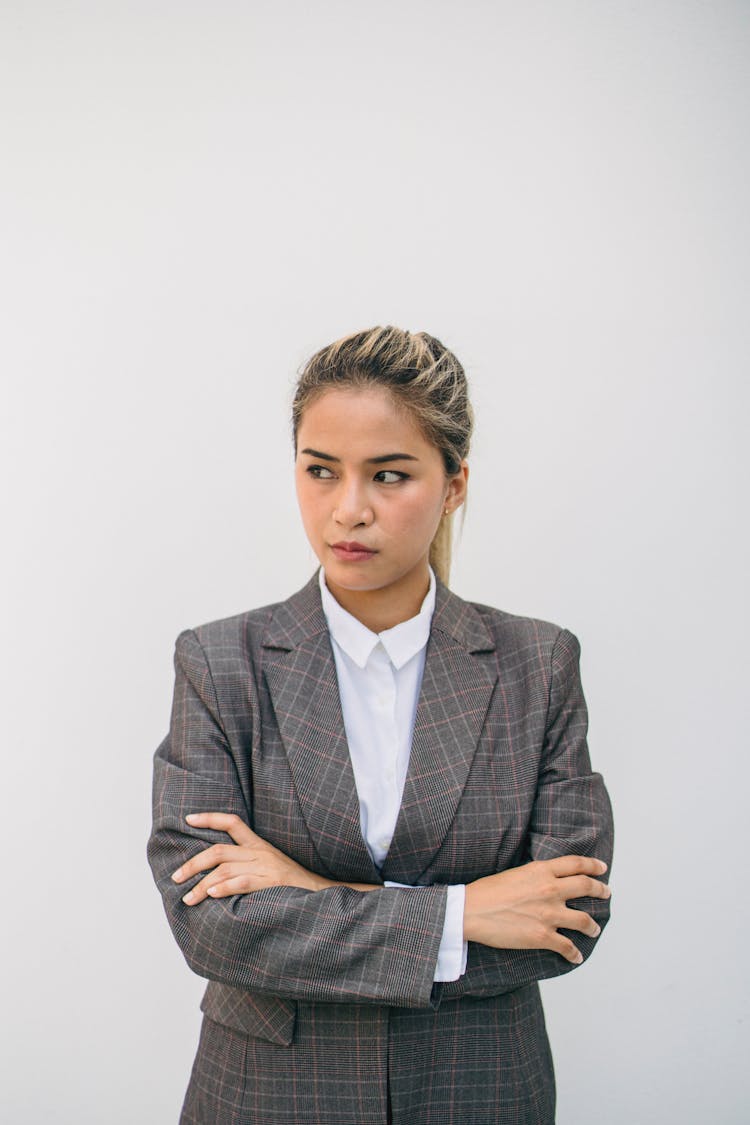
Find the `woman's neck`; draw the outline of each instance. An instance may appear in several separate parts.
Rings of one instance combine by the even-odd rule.
[[[397,582],[383,588],[368,590],[354,590],[338,586],[326,576],[326,585],[337,602],[348,612],[374,633],[380,633],[416,616],[419,612],[429,589],[430,581],[429,570],[422,573],[410,574]]]

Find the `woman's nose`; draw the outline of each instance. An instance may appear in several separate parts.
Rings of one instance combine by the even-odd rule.
[[[342,487],[336,498],[333,514],[334,521],[342,526],[352,527],[357,526],[369,526],[375,517],[365,490],[355,483]]]

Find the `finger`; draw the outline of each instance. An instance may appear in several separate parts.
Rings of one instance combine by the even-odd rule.
[[[594,938],[599,936],[601,929],[597,922],[586,912],[572,909],[565,909],[560,916],[558,927],[577,931],[590,937]]]
[[[208,888],[208,895],[212,898],[218,898],[247,893],[269,886],[268,880],[263,880],[258,876],[243,872],[242,874],[213,884]]]
[[[201,880],[183,896],[183,902],[187,905],[192,906],[204,901],[211,889],[215,885],[222,882],[228,877],[234,876],[238,873],[239,865],[228,863],[218,866]]]
[[[208,886],[207,879],[202,879],[195,886],[184,894],[182,898],[183,903],[189,906],[195,905],[204,900],[207,894]]]
[[[248,871],[244,865],[227,863],[222,865],[201,881],[182,898],[186,905],[193,906],[203,901],[208,897],[217,898],[230,896],[235,894],[246,893],[271,885],[268,878],[256,875]]]
[[[611,888],[606,884],[585,875],[562,878],[559,883],[559,888],[564,895],[566,901],[577,898],[588,897],[602,899],[607,899],[611,897]]]
[[[582,963],[583,957],[580,951],[570,939],[562,935],[555,932],[549,940],[547,947],[551,950],[558,953],[572,964],[577,965]]]
[[[240,817],[235,814],[219,812],[203,812],[186,815],[186,821],[192,826],[212,829],[228,833],[236,843],[247,845],[257,839],[256,835]]]
[[[607,869],[607,864],[595,858],[576,855],[567,855],[547,861],[550,869],[556,877],[566,877],[581,874],[596,876],[604,874]]]
[[[220,863],[231,860],[239,850],[238,845],[213,845],[194,856],[172,874],[172,879],[179,883],[201,872],[215,867]]]

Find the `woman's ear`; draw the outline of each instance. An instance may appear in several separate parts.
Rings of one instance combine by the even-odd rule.
[[[458,473],[450,477],[445,500],[445,507],[446,513],[452,513],[463,504],[466,498],[468,484],[469,470],[468,462],[463,459]]]

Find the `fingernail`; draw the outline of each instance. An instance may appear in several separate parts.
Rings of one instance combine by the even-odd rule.
[[[189,823],[193,823],[197,818],[198,814],[188,814],[185,819]]]
[[[179,882],[182,877],[182,868],[179,868],[173,873],[171,877],[174,881]]]
[[[581,964],[583,960],[583,957],[580,951],[579,951],[576,956],[573,963],[577,964]]]
[[[187,904],[191,904],[194,898],[194,894],[193,891],[189,891],[185,896],[184,894],[182,901]]]
[[[601,927],[597,924],[596,926],[592,936],[597,937],[600,935],[601,931]]]
[[[208,887],[207,893],[212,896],[216,894],[218,889],[218,886],[213,886],[209,888]]]

